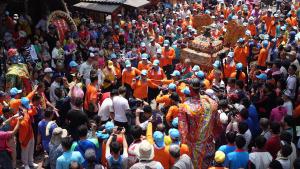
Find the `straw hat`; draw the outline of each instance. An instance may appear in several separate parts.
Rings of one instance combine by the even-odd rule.
[[[139,160],[152,160],[154,157],[154,149],[153,145],[150,144],[147,140],[143,140],[138,146],[135,150],[136,151],[135,153],[137,156]]]

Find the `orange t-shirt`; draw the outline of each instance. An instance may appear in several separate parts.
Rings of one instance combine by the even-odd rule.
[[[179,109],[177,105],[173,105],[175,106],[171,106],[168,111],[166,116],[166,120],[168,123],[172,123],[171,122],[174,118],[178,117],[179,111]]]
[[[249,54],[249,51],[247,46],[243,47],[241,47],[237,46],[234,50],[234,57],[235,55],[234,59],[236,63],[242,63],[243,65],[247,65],[247,58]]]
[[[169,50],[165,50],[164,46],[162,49],[162,54],[163,58],[160,59],[162,68],[163,66],[172,65],[172,62],[175,57],[175,50],[171,47],[169,47]]]
[[[276,35],[276,26],[275,21],[272,21],[272,22],[269,29],[268,30],[268,34],[273,37],[277,36]]]
[[[150,69],[150,68],[152,64],[151,63],[147,61],[149,63],[144,64],[143,61],[139,61],[138,66],[138,70],[143,71],[141,70],[146,70]]]
[[[13,114],[16,114],[19,109],[19,108],[21,105],[21,99],[11,99],[9,103],[10,108],[13,110]],[[29,93],[26,97],[30,100],[31,100],[34,95],[35,91],[33,91]]]
[[[249,24],[247,28],[251,33],[251,36],[255,36],[256,34],[256,25],[254,24]]]
[[[120,67],[119,63],[115,63],[117,64],[114,64],[114,68],[117,79],[120,79],[122,75],[121,67]]]
[[[137,69],[133,67],[132,66],[130,72],[129,70],[125,68],[122,73],[122,85],[126,84],[131,85],[133,78],[134,78],[139,75],[140,75],[140,71]]]
[[[298,24],[296,17],[290,17],[286,19],[286,22],[290,24],[292,26],[297,26]]]
[[[224,66],[224,76],[225,78],[229,78],[232,73],[236,70],[236,65],[234,64],[231,65],[227,63],[225,63]]]
[[[160,85],[161,84],[161,80],[167,79],[166,78],[166,76],[162,68],[158,68],[160,69],[157,71],[156,71],[153,69],[149,69],[148,74],[148,78],[154,80],[153,83],[158,84],[156,85]]]
[[[164,41],[164,37],[159,35],[158,38],[157,37],[155,41],[161,45],[162,45]]]
[[[268,52],[266,48],[262,48],[260,51],[258,58],[257,65],[260,66],[266,66],[266,61],[268,56]]]
[[[96,105],[97,101],[97,89],[94,85],[90,84],[87,87],[85,95],[84,105],[84,109],[87,110],[89,110],[89,104],[92,100]]]
[[[239,77],[238,80],[241,80],[245,82],[246,80],[246,76],[244,72],[241,72]],[[231,78],[235,79],[236,77],[236,71],[232,73],[231,72],[230,78]]]
[[[170,98],[169,99],[170,95],[171,94],[167,94],[165,95],[161,95],[163,96],[159,95],[157,96],[156,99],[156,103],[163,103],[165,107],[168,106],[170,106],[172,102]]]
[[[154,159],[152,160],[160,162],[164,168],[168,169],[169,167],[170,169],[171,161],[171,157],[169,153],[169,149],[167,147],[159,148],[155,146],[154,149]]]
[[[272,17],[270,17],[266,15],[262,17],[262,21],[263,19],[265,21],[267,30],[269,30],[271,26],[272,21],[274,21],[274,18]]]
[[[159,87],[155,84],[149,79],[146,80],[148,81],[137,80],[139,81],[133,82],[132,81],[131,87],[133,90],[133,96],[136,98],[142,99],[146,99],[148,96],[148,87],[155,88]]]

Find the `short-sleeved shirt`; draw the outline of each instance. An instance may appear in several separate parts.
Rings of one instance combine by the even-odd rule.
[[[52,123],[49,129],[49,134],[50,135],[46,136],[46,129],[49,122],[50,121],[43,120],[38,123],[38,131],[41,136],[42,140],[42,145],[45,151],[49,152],[49,144],[52,134],[53,130],[57,127],[58,127],[56,123]]]
[[[226,166],[230,168],[231,169],[247,168],[248,163],[249,159],[249,153],[246,151],[237,151],[236,149],[236,151],[229,153],[227,157],[228,157],[228,161],[226,162]]]
[[[102,117],[101,118],[101,121],[107,121],[109,119],[110,113],[111,112],[113,112],[113,103],[111,98],[107,98],[102,102],[101,107],[99,102],[98,104],[98,108],[99,106],[98,112],[98,116]]]
[[[114,97],[113,98],[113,107],[115,115],[115,119],[113,120],[120,122],[127,122],[126,111],[130,109],[129,104],[127,99],[121,96],[116,96]]]
[[[97,99],[97,88],[94,86],[90,84],[90,85],[87,86],[87,89],[85,95],[84,108],[85,110],[89,110],[89,104],[92,100],[93,101],[96,103]]]
[[[77,162],[81,165],[82,165],[84,161],[85,161],[80,152],[76,151],[66,151],[68,152],[64,152],[57,160],[56,165],[56,169],[69,169],[69,166],[72,161],[76,161]]]

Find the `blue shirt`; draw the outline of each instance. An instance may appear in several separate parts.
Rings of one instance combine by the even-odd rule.
[[[88,139],[86,140],[82,140],[78,141],[76,147],[75,145],[74,151],[79,151],[84,158],[85,152],[88,149],[93,149],[96,153],[96,162],[98,162],[98,158],[99,160],[101,156],[101,152],[100,145],[98,148],[94,142],[92,142],[92,139]],[[83,162],[83,166],[85,166],[88,164],[84,163]]]
[[[254,133],[251,134],[254,136],[254,137],[258,135],[260,131],[259,125],[259,121],[258,114],[256,108],[253,104],[251,104],[248,109],[249,115],[249,116],[252,120],[254,127]]]
[[[229,153],[227,156],[228,159],[225,164],[226,166],[227,167],[231,169],[247,168],[248,163],[249,159],[249,153],[246,151],[237,151],[236,149],[236,151]]]
[[[43,120],[38,123],[38,131],[41,136],[42,145],[45,151],[48,152],[49,152],[49,144],[52,134],[53,130],[57,127],[58,127],[56,123],[51,124],[49,131],[49,135],[47,137],[46,134],[46,128],[48,124],[48,121]]]
[[[84,161],[85,161],[80,152],[76,151],[66,151],[68,152],[64,152],[57,160],[56,165],[56,169],[69,169],[69,166],[72,161],[76,161],[77,162],[81,165],[82,165]]]
[[[220,151],[224,152],[225,156],[225,162],[224,162],[225,164],[228,159],[227,158],[227,154],[233,152],[236,148],[236,146],[234,145],[230,146],[232,145],[223,145],[219,147],[218,151]]]

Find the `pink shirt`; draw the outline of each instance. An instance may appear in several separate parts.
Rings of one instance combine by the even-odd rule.
[[[279,106],[277,107],[272,109],[270,116],[270,121],[273,122],[281,122],[282,118],[287,114],[287,109],[285,107]]]
[[[8,132],[0,131],[0,151],[6,150],[10,151],[9,146],[7,144],[8,139],[10,139],[12,135],[12,132],[10,131]]]

